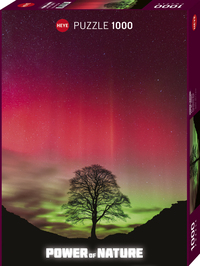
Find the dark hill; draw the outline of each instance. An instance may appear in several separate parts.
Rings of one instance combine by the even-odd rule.
[[[2,231],[3,247],[2,251],[3,255],[3,266],[19,265],[22,266],[28,265],[29,266],[58,265],[63,264],[71,266],[76,265],[110,265],[120,265],[137,266],[141,265],[146,266],[186,266],[186,207],[186,201],[173,204],[170,209],[165,209],[159,214],[145,224],[137,228],[128,234],[118,234],[109,236],[102,240],[97,240],[96,243],[91,243],[90,239],[70,239],[46,232],[42,231],[29,223],[25,220],[14,214],[8,212],[2,206]],[[126,248],[131,247],[143,247],[144,251],[144,259],[82,259],[48,260],[44,258],[46,247],[86,247],[91,251],[95,252],[97,247],[107,247],[111,248],[116,247]]]
[[[146,261],[150,262],[154,265],[163,266],[186,266],[187,242],[187,205],[186,201],[184,201],[173,204],[171,208],[162,210],[159,214],[155,216],[145,224],[138,227],[133,231],[126,235],[109,236],[104,240],[110,245],[120,241],[121,243],[125,243],[131,245],[142,246],[144,249]]]
[[[12,213],[8,212],[4,206],[2,206],[2,266],[12,266],[16,265],[25,266],[35,266],[46,265],[46,259],[44,259],[46,247],[56,247],[60,246],[65,247],[82,246],[86,243],[86,239],[71,239],[64,237],[51,233],[43,231],[34,226],[25,220],[16,215]]]

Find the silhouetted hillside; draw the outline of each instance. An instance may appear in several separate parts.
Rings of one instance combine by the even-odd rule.
[[[51,233],[43,231],[34,226],[25,220],[14,214],[7,211],[3,205],[2,208],[2,254],[3,266],[11,266],[16,265],[25,266],[38,266],[43,265],[46,263],[50,264],[46,261],[45,256],[45,247],[55,247],[59,246],[65,247],[69,246],[69,247],[82,245],[83,246],[86,241],[85,239],[71,239],[64,237]]]
[[[164,209],[161,213],[145,224],[137,228],[129,234],[118,234],[109,236],[102,240],[98,240],[93,244],[90,239],[70,239],[46,232],[42,231],[18,216],[8,212],[2,206],[2,215],[3,247],[2,251],[3,255],[3,266],[9,266],[13,265],[28,266],[36,265],[40,266],[45,265],[55,265],[66,264],[70,266],[79,264],[84,265],[121,265],[136,266],[140,265],[147,266],[186,266],[186,202],[179,202],[168,209]],[[64,247],[68,248],[75,247],[83,247],[87,248],[94,253],[97,247],[105,248],[107,247],[111,248],[118,247],[124,248],[143,247],[144,251],[144,258],[142,259],[83,259],[65,259],[61,260],[51,259],[45,259],[45,247]]]
[[[138,227],[133,231],[126,235],[108,236],[105,240],[110,245],[116,243],[116,241],[130,245],[142,246],[145,250],[145,254],[146,262],[150,263],[157,266],[175,266],[179,265],[182,266],[186,266],[187,242],[187,236],[186,232],[187,228],[187,205],[186,201],[184,201],[173,204],[171,208],[162,210],[159,214],[155,216],[149,221],[145,224]]]

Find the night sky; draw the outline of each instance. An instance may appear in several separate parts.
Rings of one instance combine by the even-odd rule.
[[[98,227],[97,236],[101,237],[118,232],[128,232],[150,219],[164,208],[180,200],[186,200],[186,89],[187,85],[186,74],[187,58],[186,33],[186,11],[122,11],[69,10],[65,11],[3,11],[3,82],[2,127],[3,167],[3,205],[10,211],[20,215],[39,228],[69,237],[89,237],[91,223],[76,226],[65,223],[64,211],[60,208],[66,201],[70,178],[74,177],[74,171],[93,164],[99,164],[115,174],[122,193],[128,196],[133,207],[124,211],[132,218],[124,222],[119,220],[106,224],[103,220]],[[132,21],[135,25],[133,30],[73,30],[73,21],[87,21],[92,21]],[[61,33],[56,28],[56,22],[60,19],[67,19],[70,26],[68,31]]]

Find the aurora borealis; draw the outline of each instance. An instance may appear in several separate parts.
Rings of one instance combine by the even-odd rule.
[[[97,236],[101,237],[118,232],[130,232],[135,227],[146,222],[163,209],[180,200],[186,200],[186,94],[187,80],[186,11],[173,12],[151,11],[128,11],[68,10],[64,11],[19,11],[3,11],[2,86],[2,161],[3,165],[2,190],[2,202],[7,210],[19,215],[41,229],[69,237],[89,237],[91,223],[78,225],[66,224],[64,214],[61,207],[66,201],[70,178],[74,177],[75,170],[98,163],[116,175],[121,192],[128,196],[133,207],[124,211],[132,218],[124,222],[118,220],[108,224],[102,222],[97,228]],[[131,30],[73,30],[73,21],[85,21],[86,19],[92,21],[133,21],[135,27]],[[56,22],[62,18],[66,19],[70,26],[68,31],[62,33],[56,30]]]

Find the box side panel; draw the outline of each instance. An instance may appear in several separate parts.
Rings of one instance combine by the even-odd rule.
[[[180,10],[182,9],[187,10],[196,4],[200,0],[192,0],[190,1],[184,0],[179,3],[175,3],[171,0],[166,3],[161,1],[155,0],[109,0],[102,0],[96,1],[90,0],[84,1],[86,0],[73,0],[69,1],[55,0],[50,1],[46,0],[36,0],[28,2],[18,1],[9,5],[6,9],[9,10],[16,10],[14,9],[21,10],[19,9],[28,10],[52,10],[75,9],[104,9],[108,10],[117,9],[139,9],[152,10],[156,9],[167,10],[176,10],[174,9]]]
[[[200,48],[200,28],[199,24],[200,14],[200,4],[198,4],[189,10],[188,25],[188,34],[189,38],[188,45],[188,108],[188,151],[188,217],[188,250],[189,254],[188,259],[188,264],[192,262],[200,252],[200,239],[198,233],[200,229],[200,196],[199,175],[200,169],[199,158],[200,124],[200,90],[199,75],[200,53],[199,46]]]
[[[0,101],[2,107],[2,14],[0,11]],[[2,214],[0,211],[0,241],[2,238]],[[0,197],[2,200],[2,175],[1,173],[0,191]],[[2,119],[0,119],[0,124],[1,140],[2,138]],[[2,153],[0,156],[1,166],[1,171],[2,169]],[[0,254],[0,258],[2,258],[2,249],[1,247]],[[0,144],[1,149],[2,151],[2,140]],[[1,172],[2,173],[2,170]],[[2,245],[1,246],[2,248]]]

